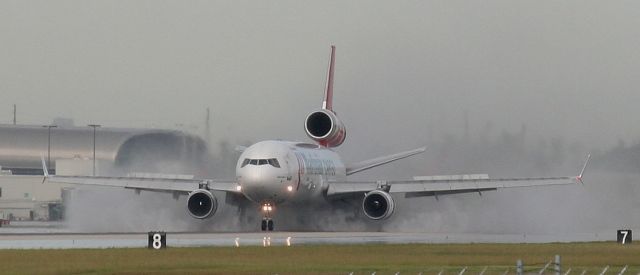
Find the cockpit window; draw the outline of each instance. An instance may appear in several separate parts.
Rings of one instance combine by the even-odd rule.
[[[278,160],[274,158],[268,160],[269,164],[277,168],[281,168],[280,167]]]
[[[246,166],[247,165],[264,165],[268,164],[274,167],[279,168],[280,168],[280,165],[277,159],[276,158],[273,158],[269,159],[244,159],[241,165],[241,168]]]

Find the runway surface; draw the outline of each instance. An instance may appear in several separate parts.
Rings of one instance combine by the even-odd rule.
[[[244,233],[167,233],[167,247],[225,246],[290,246],[316,244],[396,244],[419,243],[538,243],[608,241],[615,240],[615,231],[598,234],[592,233],[557,235],[497,234],[431,233],[389,232],[266,232]],[[81,248],[124,248],[147,247],[148,241],[148,233],[78,233],[68,232],[65,228],[47,227],[5,227],[0,229],[0,249],[58,249]]]

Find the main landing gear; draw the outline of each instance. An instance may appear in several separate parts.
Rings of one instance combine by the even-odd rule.
[[[262,205],[262,211],[264,216],[261,223],[261,230],[264,231],[273,231],[274,229],[274,223],[272,219],[271,218],[271,213],[273,209],[273,207],[270,203],[266,203]]]

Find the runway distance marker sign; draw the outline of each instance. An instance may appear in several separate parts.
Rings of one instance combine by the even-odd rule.
[[[155,249],[157,250],[166,248],[166,232],[154,231],[150,231],[152,232],[148,232],[148,246],[146,246],[150,249]]]
[[[617,242],[624,245],[625,244],[631,244],[632,242],[632,230],[628,229],[624,230],[617,230]]]

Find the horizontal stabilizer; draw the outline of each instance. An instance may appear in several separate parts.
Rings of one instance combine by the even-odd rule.
[[[421,153],[426,151],[426,147],[416,149],[412,150],[398,153],[391,155],[375,158],[348,165],[346,169],[346,174],[349,175],[366,170],[382,165],[411,156]]]

